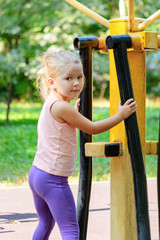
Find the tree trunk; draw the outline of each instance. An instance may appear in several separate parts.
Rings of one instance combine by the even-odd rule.
[[[101,89],[99,97],[99,99],[103,99],[104,97],[105,92],[107,85],[107,83],[103,83]]]
[[[12,100],[12,96],[13,84],[12,79],[10,83],[9,81],[8,87],[8,91],[6,92],[8,92],[7,97],[7,106],[6,121],[5,120],[6,124],[9,124],[9,119],[10,105]]]

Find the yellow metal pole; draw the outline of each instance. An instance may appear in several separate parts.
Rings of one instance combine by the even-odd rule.
[[[111,240],[123,239],[124,240],[137,240],[137,232],[135,210],[135,206],[133,186],[133,180],[131,167],[130,162],[130,157],[128,151],[126,135],[124,125],[124,123],[122,123],[110,130],[110,141],[121,141],[123,144],[123,156],[111,158],[111,223]],[[146,87],[145,68],[145,52],[141,50],[139,51],[128,51],[128,57],[130,68],[132,82],[135,99],[138,105],[137,114],[140,135],[141,139],[142,149],[144,159],[145,159],[146,147],[146,132],[145,128],[146,124],[145,103],[146,95],[145,91]],[[110,50],[110,113],[111,115],[115,114],[118,110],[118,103],[120,100],[118,82],[114,59],[113,52],[114,51]],[[110,20],[110,34],[112,35],[129,34],[128,25],[128,21],[121,19],[117,19],[115,20]]]
[[[128,19],[129,28],[130,32],[134,32],[135,28],[134,23],[134,0],[128,0],[128,15],[129,21]]]
[[[124,0],[119,0],[119,6],[120,18],[124,18],[126,16],[125,5],[125,4]]]
[[[142,23],[138,25],[138,31],[142,31],[143,30],[148,26],[159,18],[160,18],[160,10],[159,10],[156,12],[148,18]]]
[[[82,4],[75,0],[64,0],[66,1],[74,7],[81,11],[92,18],[106,27],[109,28],[109,21],[93,11],[88,8]]]

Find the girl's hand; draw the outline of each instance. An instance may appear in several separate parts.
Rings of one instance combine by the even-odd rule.
[[[118,112],[122,118],[123,120],[127,118],[136,111],[137,108],[136,101],[135,102],[133,98],[129,99],[123,104],[125,105],[121,105],[121,102],[119,103],[118,108]]]
[[[80,99],[79,97],[76,101],[75,106],[75,108],[78,112],[79,110],[80,103]]]

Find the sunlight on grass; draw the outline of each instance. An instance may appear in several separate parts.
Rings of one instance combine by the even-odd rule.
[[[40,103],[14,103],[16,102],[12,103],[10,112],[9,119],[10,121],[29,120],[27,119],[37,120],[39,118],[39,114],[42,107],[42,104]],[[6,116],[6,104],[2,103],[0,103],[0,120],[5,120]],[[33,109],[32,107],[33,105]]]
[[[0,181],[0,188],[13,187],[17,187],[19,186],[24,187],[28,186],[28,177],[24,178],[26,177],[24,177],[19,179],[18,178],[13,181],[12,182],[10,178],[7,178],[7,180],[4,180]]]

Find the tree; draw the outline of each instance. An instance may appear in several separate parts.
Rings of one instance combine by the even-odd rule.
[[[8,122],[8,118],[10,106],[12,99],[21,97],[30,98],[35,96],[35,90],[33,82],[36,76],[37,67],[39,63],[39,57],[40,53],[47,50],[48,48],[55,49],[63,48],[73,50],[73,39],[78,36],[93,35],[98,36],[108,34],[108,29],[107,29],[99,23],[77,10],[64,1],[52,0],[43,1],[45,0],[0,0],[0,20],[1,24],[0,31],[0,100],[6,101],[8,106],[6,117],[6,122]],[[119,12],[118,7],[119,1],[117,0],[110,1],[102,0],[92,0],[92,1],[78,0],[107,19],[119,18]],[[99,95],[101,86],[106,80],[109,81],[108,76],[109,72],[108,63],[108,56],[102,54],[94,53],[94,71],[93,75],[94,79],[95,93]],[[136,17],[148,17],[156,11],[159,7],[160,1],[146,0],[135,0],[135,13]],[[148,29],[153,30],[158,32],[160,25],[160,20],[157,20],[155,24],[151,25]],[[156,75],[150,74],[149,83],[146,90],[150,91],[150,83]],[[147,68],[150,73],[153,71],[153,66],[152,69]],[[106,66],[100,63],[106,61]],[[159,79],[158,74],[157,76],[157,82]],[[153,87],[151,91],[155,91]],[[127,6],[127,0],[125,0]],[[152,8],[150,7],[152,2]]]
[[[62,4],[56,1],[49,1],[45,2],[41,0],[33,0],[35,1],[27,0],[14,0],[12,1],[8,0],[4,1],[0,1],[1,6],[0,17],[1,26],[0,30],[1,50],[1,55],[0,60],[1,64],[0,69],[1,74],[0,75],[1,85],[0,85],[2,93],[1,96],[6,97],[7,101],[7,110],[6,123],[8,123],[8,118],[10,106],[13,96],[22,95],[25,91],[30,90],[29,85],[33,85],[28,80],[33,74],[36,63],[35,59],[36,53],[46,48],[49,43],[44,40],[44,44],[41,39],[41,44],[37,43],[39,35],[44,32],[47,26],[53,27],[56,23],[56,15],[52,14],[62,8]],[[8,90],[6,95],[3,90]]]
[[[35,78],[35,73],[37,64],[37,60],[36,56],[40,54],[41,51],[45,51],[51,44],[53,48],[62,46],[73,49],[72,44],[74,37],[80,35],[101,32],[105,28],[80,12],[73,9],[70,5],[63,1],[49,0],[45,2],[41,0],[8,0],[4,1],[0,0],[1,7],[0,16],[1,25],[0,32],[1,53],[0,60],[1,65],[0,68],[0,81],[1,101],[3,99],[7,100],[7,106],[6,123],[8,123],[9,110],[11,102],[14,97],[18,98],[26,93],[26,95],[30,95],[33,85],[30,80],[31,78]],[[96,0],[95,2],[96,6],[98,4]],[[104,10],[103,6],[100,10]],[[64,10],[64,3],[65,5],[65,13]]]

